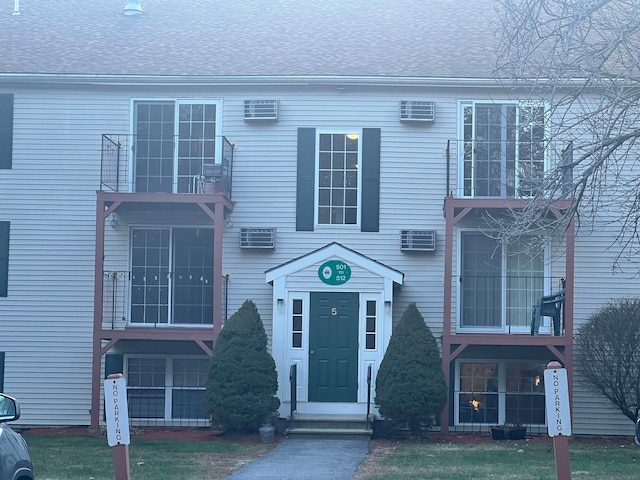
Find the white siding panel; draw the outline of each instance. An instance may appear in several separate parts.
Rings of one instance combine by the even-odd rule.
[[[22,400],[23,424],[78,425],[89,423],[96,191],[99,187],[101,134],[129,134],[132,99],[189,98],[223,98],[223,135],[239,144],[234,156],[233,187],[234,210],[224,228],[223,273],[230,274],[228,312],[231,316],[247,298],[255,301],[270,339],[272,334],[273,287],[265,282],[266,271],[334,241],[404,273],[404,282],[394,298],[394,323],[400,319],[409,302],[415,302],[437,339],[442,334],[445,221],[442,212],[447,167],[444,149],[458,135],[458,99],[505,98],[498,93],[449,91],[438,89],[351,87],[343,92],[334,87],[203,87],[139,88],[135,87],[21,90],[15,92],[13,169],[1,172],[0,220],[11,220],[11,247],[9,271],[9,296],[0,300],[2,327],[0,350],[6,352],[5,389]],[[295,232],[297,127],[312,127],[326,131],[358,131],[363,128],[381,128],[380,232],[362,234],[358,227],[318,226],[314,232]],[[575,318],[578,325],[607,299],[640,293],[640,282],[633,269],[614,275],[610,269],[616,253],[608,249],[613,238],[609,230],[582,231],[576,242]],[[611,407],[576,382],[574,400],[575,433],[613,433],[629,427]],[[128,271],[129,218],[121,218],[117,230],[107,225],[106,270]],[[399,101],[408,99],[428,99],[436,102],[436,120],[430,125],[415,125],[398,121]],[[431,254],[400,252],[401,229],[435,229],[438,234],[437,250]],[[242,115],[244,99],[278,98],[280,115],[277,122],[244,122]],[[241,227],[276,227],[277,237],[275,250],[245,250],[238,247]],[[291,276],[289,288],[328,288],[317,279],[317,267]],[[379,290],[377,282],[356,269],[346,288]],[[564,259],[554,257],[550,275],[557,277],[564,273]],[[452,154],[450,190],[455,190],[456,150]],[[453,319],[456,314],[457,278],[454,273]]]
[[[109,94],[89,94],[70,91],[43,92],[37,93],[15,93],[13,169],[3,172],[2,183],[3,199],[0,205],[0,218],[11,221],[9,280],[9,296],[1,300],[2,322],[1,350],[6,352],[5,375],[5,390],[22,400],[22,424],[43,425],[80,425],[89,424],[90,386],[93,314],[93,284],[95,233],[95,195],[99,179],[101,134],[106,130],[127,128],[129,101],[124,97],[119,106]]]

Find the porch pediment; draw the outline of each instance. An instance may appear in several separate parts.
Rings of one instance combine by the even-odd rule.
[[[346,247],[337,242],[333,242],[325,246],[272,268],[266,271],[266,282],[271,283],[280,278],[288,276],[323,262],[330,260],[340,260],[352,265],[368,271],[375,275],[391,281],[396,284],[402,285],[404,276],[403,273],[356,251]]]

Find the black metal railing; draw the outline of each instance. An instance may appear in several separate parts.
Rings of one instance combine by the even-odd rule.
[[[161,289],[160,279],[151,285],[144,284],[131,286],[131,271],[104,271],[103,276],[103,294],[102,327],[106,329],[121,329],[132,323],[138,326],[154,326],[161,323],[132,321],[131,313],[132,305],[132,288],[144,288],[148,287]],[[228,301],[229,277],[223,274],[221,285],[223,290],[221,295],[222,301],[220,306],[223,326],[228,316]],[[171,325],[213,325],[213,316],[209,317],[205,314],[204,318],[195,320],[184,318],[171,318]],[[172,289],[172,282],[173,272],[169,272],[163,282],[164,287]],[[154,307],[166,309],[171,312],[171,305],[167,303],[163,306],[154,303]],[[203,303],[200,307],[204,311],[212,308],[210,304]],[[140,304],[136,307],[144,308],[144,304]],[[162,324],[167,325],[168,321]],[[167,318],[174,316],[168,315]]]
[[[213,146],[209,152],[203,145],[206,139],[171,136],[150,138],[127,134],[102,134],[100,190],[112,192],[143,193],[224,193],[231,198],[234,146],[224,137],[216,137],[222,144],[217,154]],[[183,149],[200,152],[201,154],[182,153]]]
[[[368,364],[367,369],[367,403],[366,420],[367,430],[369,430],[370,426],[371,399],[372,381],[372,366]]]
[[[504,391],[476,392],[462,391],[458,390],[454,391],[457,407],[453,420],[453,430],[457,432],[489,432],[492,426],[501,424],[527,426],[527,434],[534,435],[547,433],[545,410],[544,386],[540,383],[528,392]],[[531,382],[536,382],[535,376]],[[505,406],[500,406],[503,401]]]
[[[290,367],[290,372],[289,376],[290,386],[290,417],[293,417],[293,415],[297,410],[297,364],[292,364]]]
[[[519,333],[529,332],[532,324],[534,308],[539,305],[541,299],[564,288],[565,282],[564,277],[549,277],[532,275],[467,275],[454,277],[454,289],[460,309],[459,316],[459,327],[473,329],[478,328]],[[543,321],[544,328],[550,326]]]
[[[207,390],[203,387],[190,386],[170,387],[136,387],[128,386],[127,391],[127,400],[130,423],[137,426],[174,427],[207,427],[212,424],[207,413],[205,403]],[[166,411],[167,398],[169,400],[170,408],[169,412]]]
[[[513,141],[449,140],[446,147],[446,195],[461,198],[531,198],[543,192],[547,192],[550,186],[544,180],[544,173],[561,165],[569,165],[572,160],[572,144],[563,142],[535,141],[517,142]],[[563,173],[561,181],[570,186],[572,179],[571,169],[567,168]],[[566,188],[558,188],[555,184],[553,196],[566,193]]]

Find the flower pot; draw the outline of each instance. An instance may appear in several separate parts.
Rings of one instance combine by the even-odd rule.
[[[259,428],[259,430],[260,438],[262,443],[272,443],[274,442],[275,432],[275,427],[273,426],[263,426]]]
[[[491,427],[491,431],[492,439],[497,440],[516,440],[525,439],[526,435],[526,427],[514,426],[495,426]]]

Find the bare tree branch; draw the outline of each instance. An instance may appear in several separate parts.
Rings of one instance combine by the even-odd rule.
[[[496,75],[520,94],[544,102],[549,106],[546,144],[549,151],[555,151],[557,160],[539,179],[531,203],[523,210],[512,211],[505,217],[487,219],[491,227],[499,229],[499,236],[506,242],[522,235],[535,233],[548,239],[562,235],[572,220],[578,228],[605,226],[607,222],[617,225],[614,243],[619,251],[612,268],[619,268],[623,260],[631,260],[640,250],[640,178],[637,173],[640,154],[640,47],[640,3],[636,0],[500,0],[502,7],[502,36]],[[563,198],[568,204],[559,216],[554,213],[554,202]]]

